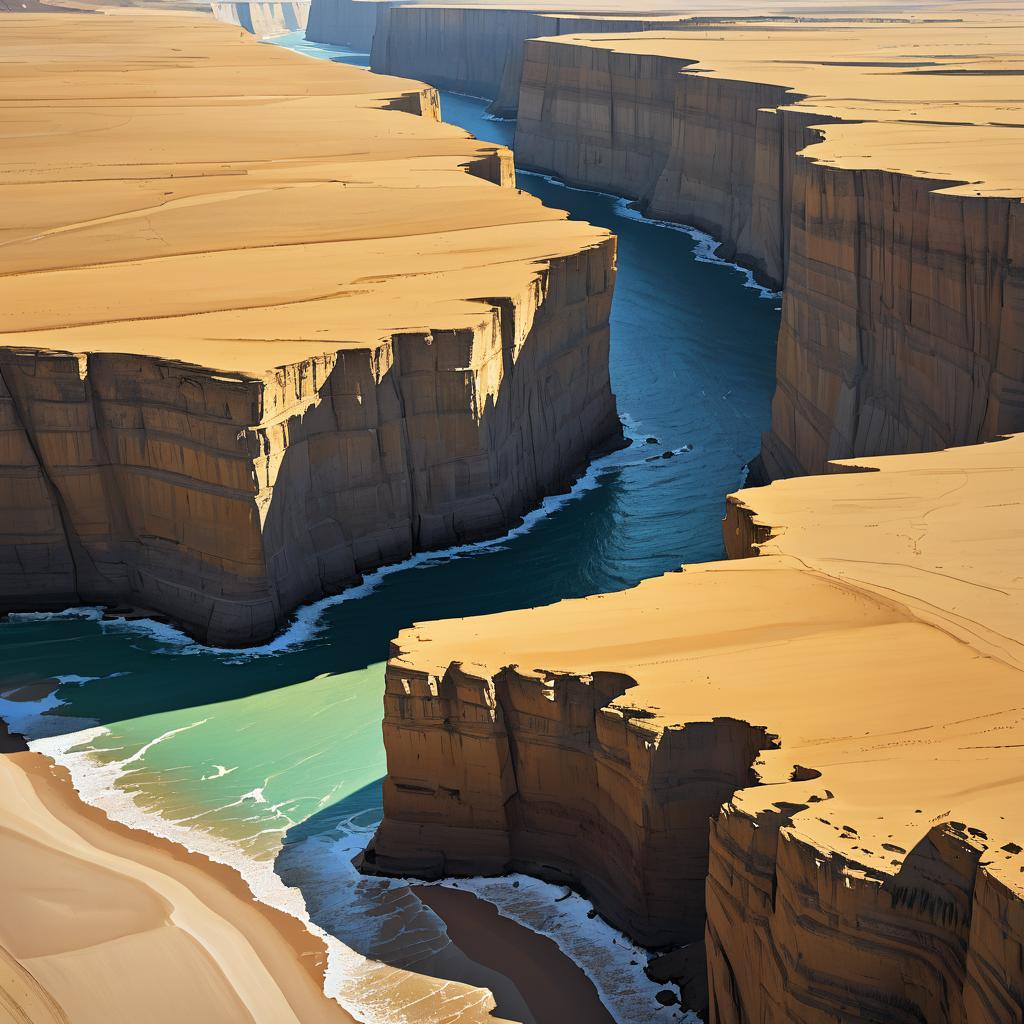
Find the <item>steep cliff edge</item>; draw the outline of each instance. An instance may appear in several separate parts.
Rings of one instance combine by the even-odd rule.
[[[731,497],[725,534],[734,561],[695,565],[624,592],[495,616],[416,625],[396,639],[388,666],[384,732],[388,755],[384,820],[365,858],[373,871],[425,875],[523,870],[581,887],[603,915],[643,942],[663,946],[706,939],[711,1022],[927,1021],[978,1024],[1019,1020],[1024,992],[1024,784],[1021,780],[1024,590],[1017,570],[1024,556],[1019,520],[1024,502],[1024,435],[1010,440],[936,453],[863,460],[841,473],[781,482]]]
[[[1024,178],[1024,99],[1017,85],[1024,62],[1022,24],[1011,16],[979,16],[954,26],[936,23],[722,24],[684,32],[537,39],[526,45],[516,140],[519,165],[636,199],[649,216],[695,225],[722,240],[720,255],[753,268],[762,280],[785,291],[772,424],[761,451],[769,477],[823,471],[829,459],[927,450],[976,442],[1024,428]]]
[[[622,438],[608,379],[608,319],[614,276],[614,242],[607,232],[577,223],[510,188],[511,154],[437,122],[437,94],[428,87],[300,58],[208,20],[167,19],[155,34],[148,18],[73,18],[44,59],[33,46],[32,17],[8,16],[4,25],[5,133],[18,138],[18,159],[3,183],[4,243],[0,256],[0,609],[55,608],[77,603],[131,604],[161,613],[205,641],[238,646],[269,636],[298,604],[339,589],[367,570],[417,551],[501,533],[545,495],[568,485],[594,450]],[[112,77],[102,70],[120,58],[126,70]]]
[[[259,37],[267,37],[306,30],[310,12],[310,0],[232,0],[228,2],[212,1],[211,6],[214,15],[217,20],[238,26]]]
[[[610,32],[619,33],[683,26],[690,18],[673,13],[674,3],[642,4],[634,14],[615,3],[572,3],[553,5],[544,0],[521,2],[502,7],[456,4],[419,3],[414,0],[312,0],[306,35],[310,40],[359,48],[371,53],[371,67],[375,72],[419,78],[441,88],[492,100],[490,112],[501,117],[515,117],[518,103],[525,41],[534,37],[574,33]]]

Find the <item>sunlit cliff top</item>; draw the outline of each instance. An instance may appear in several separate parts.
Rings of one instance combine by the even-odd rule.
[[[721,24],[681,31],[551,37],[548,42],[672,58],[687,62],[685,73],[704,77],[779,86],[795,93],[789,108],[850,122],[824,128],[825,142],[812,148],[815,160],[845,167],[884,169],[965,184],[950,190],[969,195],[1024,196],[1024,15],[1019,10],[997,13],[974,10],[954,21],[880,22],[782,22]]]
[[[0,344],[68,350],[149,353],[230,371],[255,372],[352,343],[374,343],[393,331],[471,326],[486,316],[484,297],[512,295],[529,284],[546,258],[575,253],[609,236],[527,196],[465,172],[466,164],[509,165],[507,152],[434,119],[384,109],[397,96],[417,110],[423,86],[263,45],[237,28],[185,15],[161,20],[133,15],[5,14],[0,44],[0,136],[5,154],[0,194]]]

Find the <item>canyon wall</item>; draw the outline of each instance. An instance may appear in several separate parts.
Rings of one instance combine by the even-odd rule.
[[[490,99],[492,115],[515,118],[518,104],[525,42],[533,37],[585,32],[638,32],[656,25],[678,25],[684,20],[652,17],[594,16],[551,13],[530,9],[378,4],[371,53],[371,67],[375,72],[413,76],[440,88]],[[313,21],[316,26],[346,22],[352,9],[359,6],[357,0],[344,0],[346,6],[335,15],[335,0],[315,0]],[[315,38],[331,42],[346,36],[364,38],[359,28],[365,16],[359,11],[352,30],[338,28],[336,38],[324,38],[335,33],[324,31]]]
[[[268,37],[291,32],[301,32],[306,29],[310,11],[310,0],[239,0],[235,2],[221,2],[215,1],[211,4],[214,16],[220,21],[238,26],[259,37]]]
[[[985,1024],[1020,1021],[1024,995],[1024,818],[1017,743],[1024,740],[1018,697],[1024,663],[1023,590],[1013,568],[1024,554],[1016,522],[1024,496],[1024,434],[1007,441],[925,455],[863,460],[867,470],[785,481],[732,496],[724,530],[734,561],[691,566],[623,592],[497,615],[415,625],[395,639],[387,669],[384,733],[388,757],[384,818],[361,864],[368,872],[431,877],[523,870],[582,890],[602,915],[641,942],[657,947],[691,944],[685,954],[654,961],[661,978],[705,943],[710,1024],[821,1024],[836,1020]],[[906,539],[924,513],[930,528]]]
[[[310,358],[259,377],[239,376],[147,356],[0,349],[0,401],[4,410],[4,529],[0,541],[0,608],[7,610],[87,604],[134,604],[156,610],[204,641],[234,645],[256,642],[279,630],[295,606],[357,581],[361,573],[416,552],[501,534],[547,494],[569,486],[596,447],[615,443],[620,434],[609,382],[607,321],[613,278],[613,246],[608,243],[574,257],[552,260],[526,292],[496,302],[473,328],[397,334],[382,345]]]
[[[379,10],[391,4],[397,0],[319,0],[311,3],[305,36],[312,41],[350,47],[355,51],[369,53],[372,45]]]
[[[608,322],[615,272],[615,239],[515,191],[510,152],[440,123],[434,89],[299,57],[217,23],[180,18],[141,46],[121,19],[85,19],[76,49],[56,47],[46,63],[15,68],[3,115],[14,124],[38,124],[32,103],[43,75],[52,93],[46,130],[32,133],[5,193],[8,230],[0,265],[0,610],[54,609],[83,604],[136,607],[164,616],[207,643],[244,646],[273,635],[299,603],[336,592],[368,571],[416,552],[501,534],[546,495],[569,487],[593,452],[622,443],[608,372]],[[139,57],[129,71],[97,85],[90,68],[120,52]],[[96,132],[73,131],[91,87]],[[343,134],[322,131],[327,118],[344,125]]]
[[[630,196],[651,217],[693,225],[721,240],[719,255],[753,269],[762,282],[785,291],[772,425],[762,445],[762,469],[769,478],[823,471],[831,458],[930,450],[992,438],[1024,427],[1024,239],[1019,183],[991,173],[979,189],[956,188],[965,178],[902,169],[901,164],[947,166],[949,151],[961,153],[969,173],[971,146],[978,146],[976,173],[986,174],[992,153],[1016,152],[1019,129],[986,127],[982,137],[952,118],[1010,116],[994,98],[977,110],[946,100],[963,80],[957,67],[932,72],[939,98],[900,101],[921,118],[943,117],[948,128],[908,123],[897,137],[878,127],[878,116],[897,117],[883,99],[826,102],[816,90],[846,86],[811,76],[804,65],[829,65],[828,38],[822,56],[799,62],[785,40],[763,42],[763,68],[741,49],[755,34],[725,26],[718,50],[694,32],[616,38],[530,40],[526,45],[515,148],[519,164],[580,185]],[[873,155],[848,168],[829,149],[833,135],[852,153]],[[786,79],[808,83],[804,92],[779,83]],[[732,41],[736,71],[726,63]],[[903,52],[893,46],[892,72]],[[1004,81],[994,66],[990,82]]]
[[[387,672],[384,729],[389,769],[384,785],[385,818],[362,862],[364,871],[432,878],[521,871],[586,892],[610,922],[650,947],[699,940],[704,926],[704,882],[707,872],[707,821],[735,790],[751,783],[754,754],[766,743],[765,730],[725,718],[664,731],[646,726],[646,713],[607,706],[633,682],[617,673],[574,674],[505,668],[493,676],[456,661],[440,675],[417,669],[396,645]]]

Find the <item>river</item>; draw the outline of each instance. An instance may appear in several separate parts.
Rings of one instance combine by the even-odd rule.
[[[498,541],[417,558],[369,577],[363,586],[301,611],[292,625],[269,645],[241,652],[208,649],[157,623],[106,621],[92,608],[55,615],[17,615],[0,625],[0,713],[40,749],[68,766],[82,795],[116,816],[239,867],[260,898],[312,919],[332,942],[328,988],[364,1021],[398,1021],[406,994],[395,978],[418,969],[411,947],[433,950],[445,941],[440,923],[402,884],[361,880],[348,863],[379,816],[385,760],[380,727],[384,661],[391,637],[413,621],[498,611],[620,589],[692,561],[720,558],[724,494],[736,488],[769,420],[779,302],[742,272],[713,258],[709,241],[698,233],[643,221],[622,199],[565,187],[537,175],[519,174],[518,186],[575,217],[608,227],[619,236],[618,277],[612,315],[611,380],[632,445],[595,465],[570,495],[550,500],[511,535]],[[477,888],[507,913],[568,942],[620,1021],[633,1020],[638,992],[646,985],[620,936],[611,954],[611,930],[585,917],[586,904],[574,897],[553,911],[550,886],[480,882]],[[442,93],[442,116],[482,138],[511,145],[515,125],[486,118],[484,101]],[[366,57],[288,37],[274,41],[314,57],[359,65]],[[400,943],[392,942],[396,919],[406,928]]]

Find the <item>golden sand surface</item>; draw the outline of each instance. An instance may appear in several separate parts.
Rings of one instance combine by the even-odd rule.
[[[425,87],[262,46],[239,29],[191,18],[66,16],[7,16],[0,44],[0,134],[7,156],[0,179],[0,344],[73,350],[154,354],[222,369],[255,373],[309,355],[377,341],[390,332],[479,322],[478,296],[505,295],[536,277],[537,262],[604,241],[608,233],[567,219],[538,201],[478,176],[511,178],[506,151],[436,121],[436,96]],[[53,47],[53,32],[73,33],[74,47]],[[419,116],[387,111],[396,95]]]
[[[794,102],[785,107],[847,122],[820,126],[825,142],[812,146],[814,160],[847,168],[872,168],[962,183],[947,189],[953,193],[1018,197],[1024,194],[1024,11],[1019,8],[966,10],[953,19],[817,21],[711,25],[696,31],[550,37],[549,42],[589,46],[621,53],[667,57],[689,62],[684,73],[719,79],[780,86],[794,92]]]

